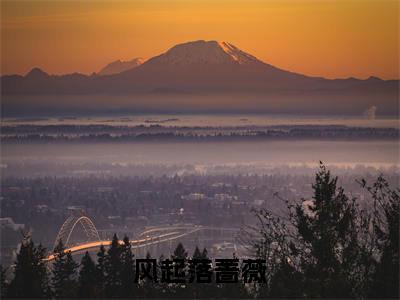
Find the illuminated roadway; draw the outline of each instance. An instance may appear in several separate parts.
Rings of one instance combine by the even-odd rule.
[[[202,230],[206,230],[237,231],[237,228],[228,228],[208,227],[202,226],[192,227],[188,231],[188,227],[180,226],[171,226],[169,227],[158,227],[147,230],[141,233],[139,236],[139,239],[131,240],[132,249],[137,249],[161,243],[175,240],[196,232]],[[91,249],[98,248],[102,245],[107,247],[111,245],[112,241],[110,240],[100,240],[98,241],[88,242],[67,248],[63,251],[67,252],[71,252],[73,254],[78,254]],[[171,232],[152,236],[150,236],[147,234],[169,230],[179,230]],[[48,262],[54,260],[56,254],[52,253],[54,254],[49,254],[45,260]],[[119,239],[119,242],[122,246],[123,241]],[[147,236],[144,238],[140,238],[145,235]],[[183,233],[182,230],[187,230]]]
[[[156,236],[143,238],[144,239],[139,239],[130,241],[134,249],[140,248],[168,241],[172,241],[193,233],[202,229],[203,228],[196,228],[184,233],[178,232],[172,232]],[[111,240],[100,240],[102,241],[89,242],[67,248],[63,252],[70,252],[73,254],[78,254],[91,249],[95,248],[99,248],[101,245],[106,246],[110,246],[112,242]],[[44,261],[50,261],[54,260],[56,254],[50,254]],[[123,244],[123,240],[119,240],[119,244]]]
[[[162,227],[154,227],[144,231],[138,237],[147,236],[152,233],[173,230],[187,230],[188,226],[176,225],[172,225],[174,226]],[[213,226],[197,226],[196,228],[200,230],[205,230],[224,231],[238,231],[241,229],[237,228],[215,227]],[[193,228],[193,226],[189,227],[189,228]]]

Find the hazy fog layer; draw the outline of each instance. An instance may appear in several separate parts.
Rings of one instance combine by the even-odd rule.
[[[69,143],[28,141],[21,144],[19,140],[12,143],[2,143],[1,149],[3,175],[71,174],[101,172],[109,172],[113,174],[139,174],[143,171],[153,175],[171,174],[180,170],[182,165],[193,165],[183,170],[206,172],[217,165],[219,172],[232,172],[232,166],[241,172],[262,171],[264,166],[303,165],[315,166],[320,160],[331,166],[343,167],[360,165],[366,167],[371,166],[377,168],[394,166],[399,167],[399,146],[398,139],[359,139],[359,131],[353,130],[354,137],[341,140],[320,140],[307,138],[287,140],[242,140],[197,142],[188,140],[183,142],[175,139],[165,142],[161,140],[129,142],[79,142]],[[369,120],[367,116],[351,117],[302,117],[296,116],[249,114],[209,115],[191,115],[187,114],[171,115],[135,115],[84,117],[73,117],[63,116],[47,118],[23,119],[5,119],[1,124],[11,127],[18,125],[79,125],[105,125],[114,128],[121,126],[142,128],[145,133],[148,129],[167,128],[172,132],[183,130],[193,131],[199,128],[231,128],[235,130],[254,126],[295,125],[341,125],[358,127],[379,128],[383,127],[400,128],[398,119],[378,118]],[[169,167],[138,168],[134,165],[161,165]],[[176,168],[170,168],[171,165],[181,165]],[[66,131],[55,134],[67,134]]]
[[[369,165],[399,165],[399,146],[397,141],[371,141],[365,142],[333,141],[271,141],[269,142],[229,142],[207,143],[156,143],[114,144],[33,144],[24,145],[12,144],[2,144],[2,155],[3,165],[12,162],[33,160],[37,162],[78,163],[107,163],[140,164],[152,163],[167,164],[249,164],[253,163],[272,164],[288,164],[317,163],[320,159],[329,164],[348,165],[362,164]]]
[[[263,126],[286,125],[339,125],[365,127],[387,127],[400,128],[400,120],[397,118],[385,118],[379,117],[379,109],[372,115],[368,115],[366,110],[362,116],[361,112],[359,117],[350,116],[346,117],[328,116],[300,116],[286,115],[264,114],[199,114],[159,114],[143,115],[143,114],[103,116],[73,117],[68,116],[31,118],[6,118],[2,119],[2,125],[104,125],[127,126],[150,125],[159,124],[163,126],[189,127],[200,126],[198,127],[215,126]]]

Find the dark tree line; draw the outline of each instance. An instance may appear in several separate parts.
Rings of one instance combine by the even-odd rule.
[[[286,202],[287,214],[280,216],[273,212],[265,209],[257,211],[258,224],[245,232],[246,243],[255,252],[255,256],[266,261],[266,282],[262,284],[254,283],[216,284],[214,280],[210,283],[167,283],[146,278],[137,280],[134,257],[129,240],[126,236],[121,242],[115,234],[108,250],[103,247],[98,251],[96,261],[86,252],[79,265],[73,259],[71,253],[66,252],[61,241],[56,248],[54,261],[49,269],[44,260],[46,256],[45,249],[40,245],[36,246],[29,238],[24,239],[12,270],[13,276],[9,282],[5,280],[5,270],[1,267],[1,296],[12,298],[190,298],[371,298],[399,298],[399,231],[400,193],[398,188],[393,191],[381,175],[371,186],[363,180],[359,182],[371,196],[371,200],[366,207],[361,207],[355,198],[351,198],[337,183],[338,177],[332,177],[329,171],[321,164],[313,185],[313,198],[294,203]],[[182,244],[178,244],[171,258],[186,261],[190,259],[208,259],[207,251],[196,248],[191,258]],[[159,258],[160,264],[166,257]],[[160,279],[163,274],[156,274]],[[151,259],[150,253],[146,258]]]
[[[122,244],[115,234],[108,250],[101,246],[97,254],[97,261],[94,261],[87,251],[79,264],[74,261],[70,252],[66,252],[61,240],[56,248],[53,262],[45,262],[46,255],[45,250],[41,245],[36,246],[30,238],[23,239],[13,270],[13,279],[9,282],[5,281],[5,270],[1,269],[1,298],[8,298],[208,298],[217,295],[224,296],[230,294],[229,298],[246,295],[243,284],[238,288],[233,288],[229,286],[208,284],[198,284],[188,285],[184,283],[168,283],[161,281],[161,264],[157,269],[157,282],[148,278],[139,281],[135,276],[135,260],[128,237],[123,238]],[[171,261],[175,259],[187,261],[191,259],[208,259],[207,249],[201,251],[197,246],[191,258],[188,253],[180,242],[170,258]],[[146,259],[151,259],[151,255],[147,252]],[[163,255],[158,262],[164,261]]]
[[[258,225],[247,230],[247,241],[255,251],[256,256],[267,259],[267,284],[261,287],[255,287],[255,294],[259,297],[282,298],[399,298],[399,234],[400,192],[399,188],[391,189],[385,179],[381,176],[370,186],[363,180],[358,183],[367,190],[372,200],[366,203],[367,207],[362,208],[355,198],[350,197],[337,183],[338,178],[332,176],[322,163],[313,183],[313,198],[294,203],[281,199],[286,202],[287,214],[282,216],[265,209],[254,211],[258,221]]]

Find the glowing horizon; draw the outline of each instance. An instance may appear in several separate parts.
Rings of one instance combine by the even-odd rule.
[[[177,0],[167,1],[158,0],[110,1],[5,1],[1,1],[1,74],[25,74],[34,67],[38,67],[53,75],[77,72],[88,74],[98,71],[110,62],[118,60],[127,61],[137,57],[149,58],[162,53],[176,44],[196,40],[208,40],[227,41],[265,62],[280,68],[307,75],[331,78],[345,78],[349,77],[364,78],[375,76],[385,79],[399,79],[399,2],[390,0],[376,1],[372,0],[360,1],[274,0],[268,1],[252,0],[190,1]]]

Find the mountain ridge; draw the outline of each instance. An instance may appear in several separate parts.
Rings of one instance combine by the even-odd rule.
[[[303,98],[308,108],[316,105],[330,107],[340,105],[347,109],[362,111],[372,106],[384,107],[384,112],[398,111],[399,80],[383,80],[372,76],[365,80],[352,78],[342,79],[330,79],[309,76],[281,69],[260,60],[230,43],[200,40],[175,45],[163,53],[153,57],[134,67],[115,74],[104,75],[98,74],[86,75],[77,73],[62,75],[50,75],[36,67],[24,76],[16,75],[1,77],[1,93],[2,97],[21,96],[28,97],[49,95],[56,96],[103,95],[112,97],[132,95],[133,99],[151,95],[159,97],[177,95],[191,97],[195,95],[232,95],[243,98],[242,103],[248,98],[252,99],[248,105],[254,107],[264,107],[266,99],[275,107],[283,99],[294,107],[300,105],[296,99]],[[159,106],[168,106],[168,100],[160,100]],[[350,108],[350,102],[354,102],[357,108]],[[347,99],[339,104],[337,99]],[[210,110],[215,104],[209,103]],[[204,105],[196,102],[198,107]],[[247,107],[245,102],[241,107]]]
[[[328,80],[360,80],[360,81],[372,79],[377,79],[383,81],[388,81],[399,80],[397,79],[382,79],[376,76],[372,75],[365,79],[357,78],[353,77],[339,78],[333,78],[329,79],[322,76],[315,76],[303,74],[293,71],[288,70],[284,70],[275,66],[269,64],[263,61],[248,53],[241,50],[232,44],[228,42],[210,40],[212,41],[198,40],[178,44],[172,47],[165,52],[159,55],[154,56],[147,60],[141,57],[134,58],[127,61],[123,61],[119,59],[109,63],[101,68],[99,72],[93,74],[97,76],[110,75],[114,75],[128,71],[147,62],[159,57],[167,53],[177,47],[184,46],[191,44],[200,43],[207,43],[216,44],[223,48],[225,52],[233,57],[236,55],[231,53],[233,48],[236,52],[236,53],[240,53],[249,58],[265,65],[267,65],[279,70],[312,78],[318,78]],[[63,76],[71,75],[70,73],[53,75],[48,73],[42,69],[38,67],[33,67],[29,72],[24,75],[16,74],[5,74],[0,77],[9,77],[13,76],[20,77],[26,77],[30,73],[34,71],[39,71],[50,76],[62,77]],[[113,65],[127,65],[124,69],[118,72],[113,71],[113,74],[102,74],[102,70],[106,69],[107,67]],[[86,74],[76,72],[72,74],[79,74],[84,75]],[[134,64],[132,68],[128,64]],[[86,75],[86,76],[90,77],[92,75]]]
[[[103,67],[103,68],[96,74],[101,76],[108,75],[112,75],[120,73],[134,68],[139,66],[145,62],[144,58],[139,57],[137,58],[133,58],[132,60],[126,61],[117,60],[110,63]]]

